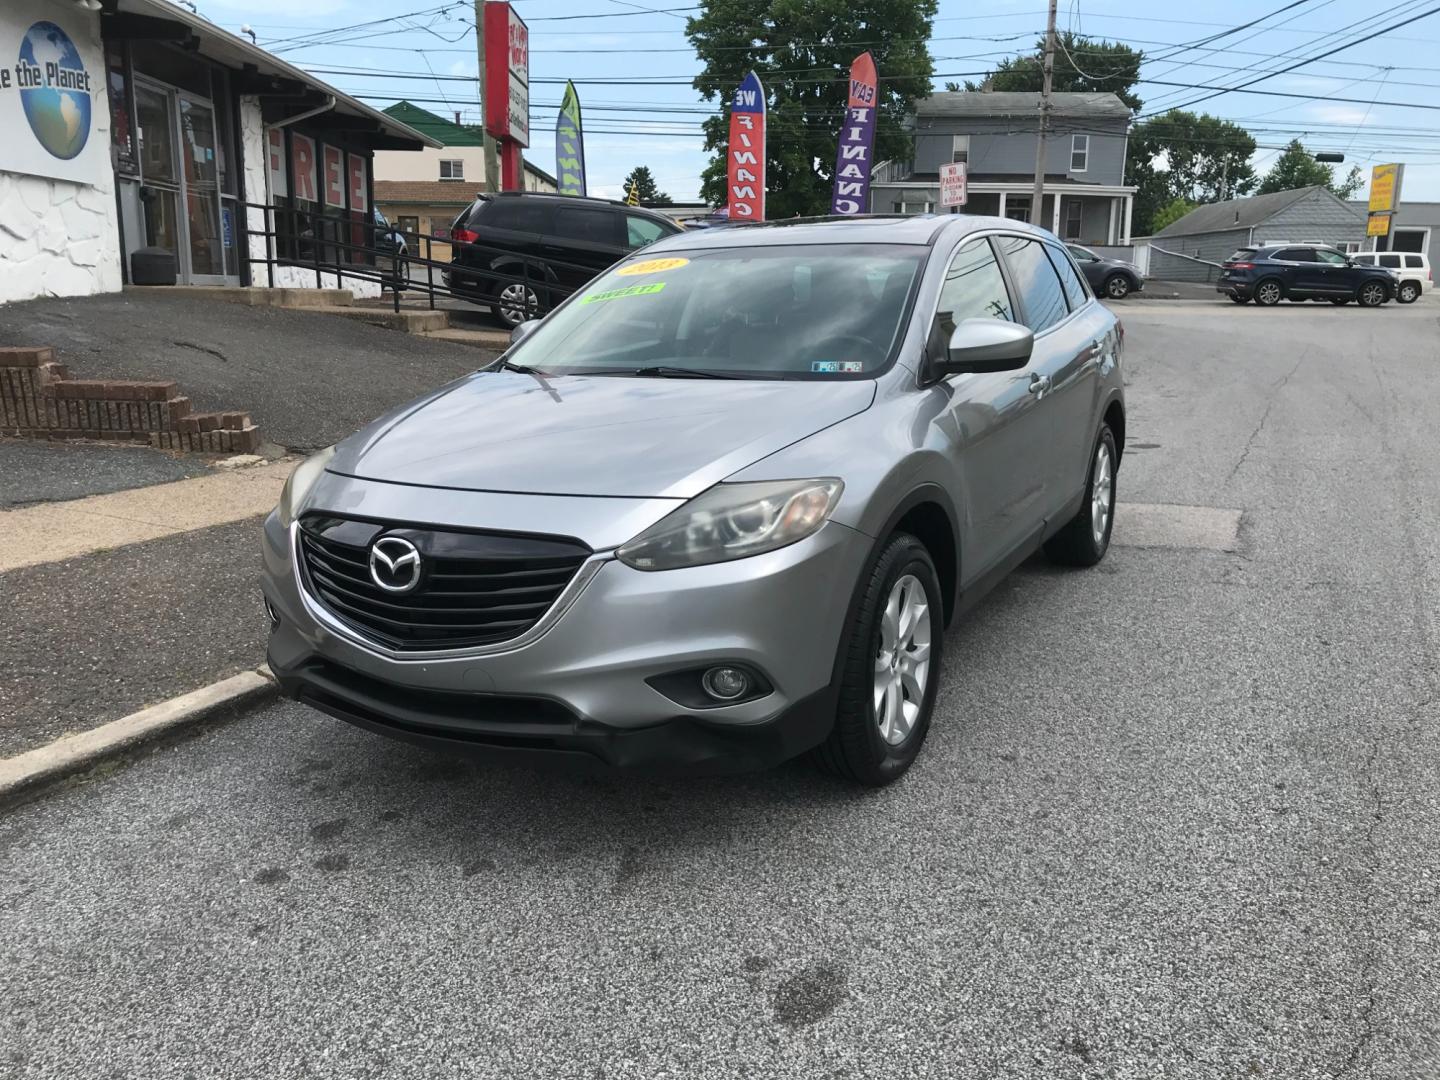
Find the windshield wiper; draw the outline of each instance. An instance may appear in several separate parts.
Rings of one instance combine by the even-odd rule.
[[[508,360],[501,359],[497,364],[492,366],[492,370],[507,370],[523,374],[535,375],[542,377],[549,377],[548,373],[537,368],[533,367],[516,364]]]
[[[728,379],[744,378],[745,376],[712,371],[662,365],[655,365],[635,369],[630,373],[637,377]]]

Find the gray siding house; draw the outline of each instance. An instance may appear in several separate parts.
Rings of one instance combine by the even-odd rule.
[[[917,103],[912,122],[915,159],[905,162],[890,161],[879,164],[872,176],[872,212],[914,214],[940,211],[939,168],[942,163],[963,162],[968,166],[968,201],[961,212],[1033,221],[1067,240],[1099,246],[1128,244],[1134,188],[1123,183],[1131,111],[1117,96],[1107,93],[1053,93],[1050,129],[1046,138],[1043,206],[1037,216],[1030,214],[1041,96],[1037,93],[965,91],[937,93]]]
[[[1348,251],[1358,251],[1366,238],[1366,209],[1341,199],[1322,186],[1312,186],[1201,206],[1149,238],[1148,276],[1163,280],[1201,282],[1215,281],[1220,263],[1239,248],[1252,245],[1285,242],[1326,244]]]
[[[1378,245],[1381,250],[1404,251],[1431,255],[1433,238],[1440,233],[1440,202],[1407,202],[1402,199],[1392,221],[1392,234],[1388,239],[1380,238]],[[1363,213],[1368,213],[1368,203],[1364,201],[1352,201],[1351,205],[1355,206]]]

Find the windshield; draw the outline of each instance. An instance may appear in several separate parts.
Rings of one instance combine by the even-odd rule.
[[[887,366],[926,247],[903,245],[816,245],[670,252],[621,264],[587,284],[508,357],[511,362],[553,374],[710,373],[745,378],[856,378]]]

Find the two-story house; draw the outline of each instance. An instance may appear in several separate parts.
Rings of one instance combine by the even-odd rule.
[[[1100,246],[1128,244],[1135,187],[1123,184],[1131,110],[1112,93],[1054,93],[1045,145],[1044,199],[1038,215],[1032,215],[1033,184],[1041,95],[1035,92],[939,92],[917,103],[913,118],[914,158],[909,162],[884,161],[872,174],[871,208],[874,213],[914,214],[940,211],[939,171],[941,163],[964,162],[968,170],[968,202],[959,212],[1032,221],[1066,240]]]

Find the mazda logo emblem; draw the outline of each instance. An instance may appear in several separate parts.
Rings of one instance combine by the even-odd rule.
[[[409,540],[396,536],[387,536],[376,540],[370,549],[369,564],[370,576],[376,585],[389,592],[408,592],[417,586],[421,577],[421,559],[419,551]]]

